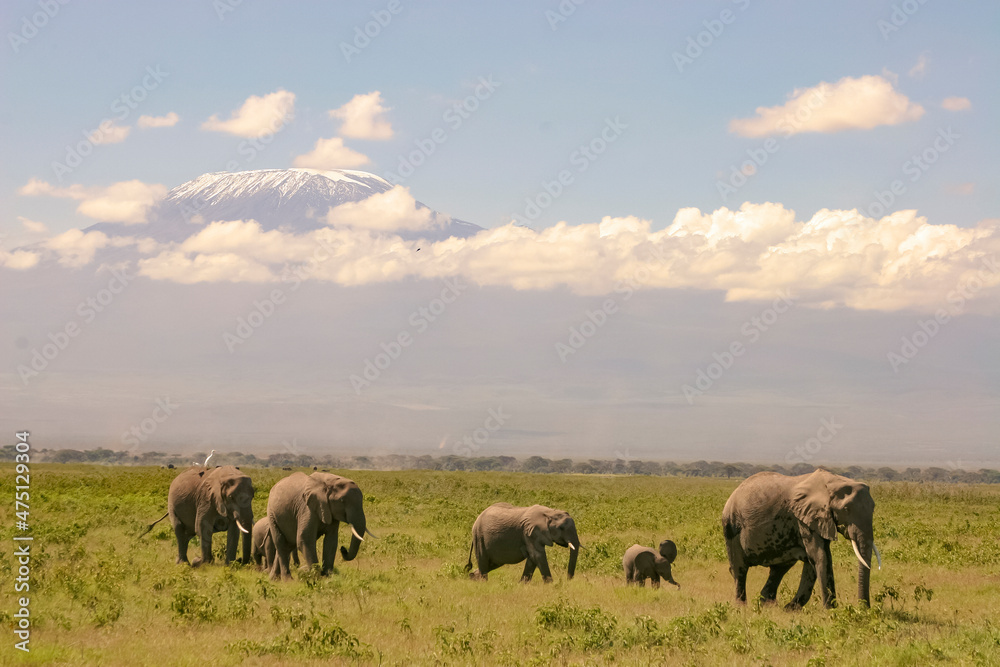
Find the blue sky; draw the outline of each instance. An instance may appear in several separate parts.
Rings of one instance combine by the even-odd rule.
[[[1000,6],[927,2],[643,2],[371,3],[70,2],[45,18],[41,1],[3,4],[0,112],[0,395],[2,428],[31,428],[47,446],[130,446],[121,437],[166,397],[182,406],[141,447],[183,451],[276,450],[449,453],[501,406],[513,417],[480,453],[587,457],[996,466],[995,435],[1000,426],[1000,184],[996,168]],[[330,209],[318,230],[263,229],[255,220],[201,220],[170,240],[143,237],[147,212],[168,190],[210,171],[355,168],[388,177],[428,141],[434,148],[397,188]],[[418,336],[409,317],[436,302],[446,279],[469,285],[426,334]],[[248,339],[228,350],[225,337],[277,289],[287,298]],[[415,342],[363,391],[351,379],[404,332]],[[439,219],[413,202],[488,228],[469,238],[427,241]],[[842,425],[831,444],[797,455],[831,418]],[[80,143],[90,152],[67,174],[53,167]],[[357,30],[373,29],[373,12],[386,24],[346,57]],[[300,292],[281,278],[288,266],[311,271]],[[78,231],[96,222],[123,223],[118,234]],[[112,268],[130,275],[126,289],[111,293]],[[530,215],[525,201],[544,202],[547,185],[563,190]],[[79,305],[103,296],[111,300],[97,315]],[[312,262],[319,245],[338,248],[329,261]]]
[[[88,223],[69,202],[17,196],[17,189],[32,177],[53,180],[51,163],[110,113],[111,102],[141,82],[146,66],[158,66],[169,75],[132,113],[158,116],[174,111],[182,119],[175,127],[134,133],[123,143],[99,146],[64,182],[96,187],[131,179],[172,187],[205,172],[223,170],[237,154],[240,138],[198,129],[212,113],[225,117],[250,97],[283,89],[296,94],[295,120],[244,168],[286,167],[319,138],[335,135],[337,123],[325,114],[359,94],[380,91],[395,133],[390,141],[347,140],[346,144],[372,158],[365,169],[383,175],[438,125],[451,100],[464,98],[479,77],[492,75],[502,85],[406,182],[415,196],[437,209],[487,227],[505,223],[565,165],[575,148],[595,137],[607,117],[620,117],[628,131],[537,220],[537,224],[596,222],[603,215],[637,215],[665,227],[679,208],[693,206],[707,212],[724,205],[715,183],[763,142],[727,131],[731,119],[752,116],[756,108],[780,105],[794,89],[890,71],[899,77],[895,89],[927,110],[919,120],[865,130],[800,134],[780,140],[780,149],[725,205],[775,200],[806,218],[821,208],[864,208],[902,172],[904,162],[929,145],[938,129],[952,127],[961,138],[892,207],[916,209],[932,222],[969,226],[996,213],[999,189],[993,164],[1000,142],[991,122],[998,99],[998,8],[924,4],[897,30],[883,35],[878,20],[891,20],[894,3],[851,3],[828,7],[782,3],[583,3],[553,30],[545,11],[558,11],[558,3],[505,3],[491,8],[444,2],[431,6],[400,3],[401,12],[349,63],[339,47],[387,4],[300,3],[293,6],[246,1],[220,16],[209,1],[143,7],[128,3],[68,4],[15,53],[10,45],[0,67],[6,93],[0,107],[4,153],[1,195],[7,233],[18,231],[17,215],[44,222],[55,232]],[[734,20],[680,73],[672,56],[728,9]],[[20,32],[23,18],[39,10],[33,2],[5,4],[3,33]],[[956,113],[940,108],[945,97],[967,97],[972,108]],[[923,70],[908,74],[923,59]]]

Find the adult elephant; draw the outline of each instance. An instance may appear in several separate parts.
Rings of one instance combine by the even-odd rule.
[[[168,514],[176,536],[178,548],[177,563],[188,563],[187,549],[190,539],[195,536],[199,537],[202,555],[190,564],[194,566],[213,562],[212,537],[215,532],[227,532],[226,565],[236,559],[240,535],[242,531],[242,563],[249,563],[251,558],[251,535],[246,526],[254,526],[253,513],[251,503],[255,493],[250,477],[232,466],[223,466],[210,469],[200,466],[190,468],[179,474],[170,485],[168,495]]]
[[[269,495],[267,510],[271,534],[276,554],[271,573],[273,579],[290,577],[289,555],[296,550],[302,551],[305,568],[318,562],[316,542],[319,536],[324,536],[322,570],[323,575],[332,572],[338,543],[338,530],[341,522],[349,523],[352,533],[350,549],[340,548],[344,561],[354,560],[367,531],[362,492],[353,480],[323,472],[316,472],[309,476],[297,471],[275,484]]]
[[[806,604],[818,578],[825,608],[833,607],[836,597],[830,545],[841,534],[851,541],[858,561],[858,598],[869,604],[869,579],[872,550],[881,562],[873,535],[873,516],[875,504],[867,485],[817,468],[813,473],[792,477],[770,472],[756,473],[738,486],[725,505],[722,521],[730,569],[735,581],[737,602],[746,602],[746,578],[748,569],[753,566],[770,567],[770,574],[760,594],[762,602],[774,602],[782,578],[797,561],[804,561],[799,590],[786,608],[799,608]]]
[[[472,530],[472,540],[466,571],[472,570],[472,556],[475,552],[478,569],[469,575],[474,579],[486,579],[489,572],[503,565],[526,561],[521,581],[529,582],[536,568],[540,570],[544,582],[549,583],[552,579],[544,547],[555,544],[571,549],[567,574],[569,579],[573,579],[580,545],[574,520],[567,512],[539,505],[520,507],[505,503],[495,503],[486,509],[477,517]]]
[[[670,540],[664,540],[659,545],[658,551],[651,548],[636,544],[628,548],[624,554],[622,563],[627,584],[636,583],[640,586],[644,586],[646,578],[651,579],[653,588],[659,588],[661,578],[680,588],[680,584],[673,580],[671,566],[677,555],[676,545]]]

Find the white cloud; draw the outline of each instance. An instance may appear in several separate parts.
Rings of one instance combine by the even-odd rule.
[[[130,237],[110,237],[99,231],[88,232],[78,229],[71,230],[45,240],[41,245],[45,249],[54,253],[57,257],[60,265],[71,268],[79,268],[92,262],[98,250],[108,247],[124,247],[135,244],[135,240]]]
[[[798,133],[813,132],[831,133],[851,129],[870,129],[883,125],[893,125],[918,120],[925,113],[922,106],[912,102],[903,94],[895,90],[892,83],[882,76],[872,75],[858,78],[846,77],[833,84],[822,82],[814,87],[794,90],[784,104],[772,107],[757,107],[755,117],[731,120],[729,131],[744,137],[758,137],[780,134],[787,136]]]
[[[34,252],[21,250],[17,250],[9,252],[0,249],[0,266],[14,270],[24,270],[29,269],[37,265],[40,259],[40,255]]]
[[[294,112],[295,94],[279,88],[277,92],[262,96],[250,96],[238,110],[233,111],[229,119],[224,121],[213,115],[202,124],[201,129],[223,132],[243,137],[254,138],[278,131],[292,118]]]
[[[393,135],[391,124],[382,117],[389,109],[382,106],[382,99],[379,90],[370,93],[356,95],[347,103],[341,107],[328,113],[331,117],[343,120],[339,135],[346,137],[361,139],[380,140],[390,139]]]
[[[136,180],[119,182],[107,187],[86,188],[78,184],[67,187],[57,187],[45,181],[33,178],[24,186],[19,189],[18,193],[24,196],[47,196],[80,200],[77,213],[105,222],[120,222],[128,224],[145,223],[147,210],[167,193],[167,188],[160,184],[149,184]]]
[[[364,165],[371,161],[367,156],[346,147],[340,137],[336,137],[328,139],[318,139],[312,151],[296,157],[293,162],[295,167],[323,170],[340,169],[348,169]]]
[[[961,111],[971,109],[971,102],[968,98],[962,97],[947,97],[942,102],[942,106],[945,110],[954,111]]]
[[[180,119],[179,115],[175,112],[170,112],[163,116],[156,116],[144,115],[140,116],[137,122],[137,126],[142,129],[168,127],[172,127],[178,123]]]
[[[908,72],[908,74],[911,78],[922,79],[926,71],[929,60],[926,54],[921,54],[918,58],[917,62]]]
[[[357,202],[349,202],[330,209],[327,215],[327,223],[334,226],[345,226],[376,231],[413,230],[422,230],[431,229],[447,222],[447,219],[439,220],[436,214],[427,207],[419,207],[407,188],[398,185],[385,192],[376,194]]]
[[[777,203],[745,204],[736,211],[723,208],[707,214],[695,209],[681,209],[669,227],[653,233],[650,222],[634,217],[601,219],[600,223],[571,226],[563,222],[538,231],[512,224],[487,230],[469,238],[420,243],[421,252],[398,236],[372,233],[381,226],[364,228],[335,226],[300,235],[263,231],[253,220],[213,224],[178,247],[141,261],[141,273],[154,278],[181,281],[275,281],[290,266],[310,264],[310,278],[347,285],[460,276],[478,284],[537,290],[565,287],[582,294],[614,294],[628,288],[688,288],[724,291],[729,301],[772,299],[781,291],[790,291],[805,306],[887,310],[912,309],[929,312],[948,306],[949,294],[974,280],[981,281],[973,296],[986,309],[1000,306],[1000,272],[983,261],[1000,261],[1000,220],[987,220],[972,228],[930,224],[913,211],[901,211],[877,220],[855,211],[820,210],[807,221],[797,221],[794,213]],[[404,211],[398,201],[409,202],[402,190],[382,202],[382,211]]]
[[[22,216],[18,216],[19,221],[27,232],[34,234],[48,234],[48,228],[44,223],[28,219]]]
[[[89,136],[90,141],[96,145],[121,143],[126,139],[131,130],[131,126],[120,126],[115,124],[111,121],[105,121],[93,132]]]

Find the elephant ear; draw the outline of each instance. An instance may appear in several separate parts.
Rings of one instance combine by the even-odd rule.
[[[670,540],[664,540],[659,545],[658,551],[662,557],[670,563],[671,563],[676,559],[677,553],[677,548],[674,542]]]
[[[307,505],[313,508],[319,515],[322,524],[327,525],[332,524],[332,516],[329,503],[323,484],[314,484],[309,486],[302,492]]]
[[[227,510],[225,502],[225,492],[227,487],[227,483],[222,481],[216,475],[216,479],[212,480],[211,492],[213,501],[217,512],[220,516],[224,516],[227,514]]]
[[[554,521],[554,517],[550,511],[541,511],[536,514],[531,515],[528,520],[526,534],[527,538],[536,540],[545,546],[552,546],[554,543],[551,537],[551,531]]]
[[[802,523],[825,539],[835,542],[837,535],[836,525],[831,512],[831,489],[827,487],[832,474],[822,469],[818,469],[798,482],[792,489],[790,503],[792,512]]]

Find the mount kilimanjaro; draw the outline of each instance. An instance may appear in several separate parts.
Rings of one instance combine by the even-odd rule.
[[[373,195],[389,191],[394,186],[380,177],[367,172],[348,170],[323,171],[295,168],[209,173],[177,186],[149,210],[146,223],[138,235],[136,226],[105,222],[90,226],[85,231],[100,231],[110,236],[143,236],[162,243],[181,242],[213,221],[255,220],[266,230],[280,229],[292,233],[303,233],[324,227],[328,210],[342,204],[362,201]],[[451,236],[465,238],[483,230],[477,225],[435,213],[438,224],[434,228],[416,231],[402,230],[391,232],[405,239],[443,240]],[[417,208],[428,209],[427,205],[417,202]]]

